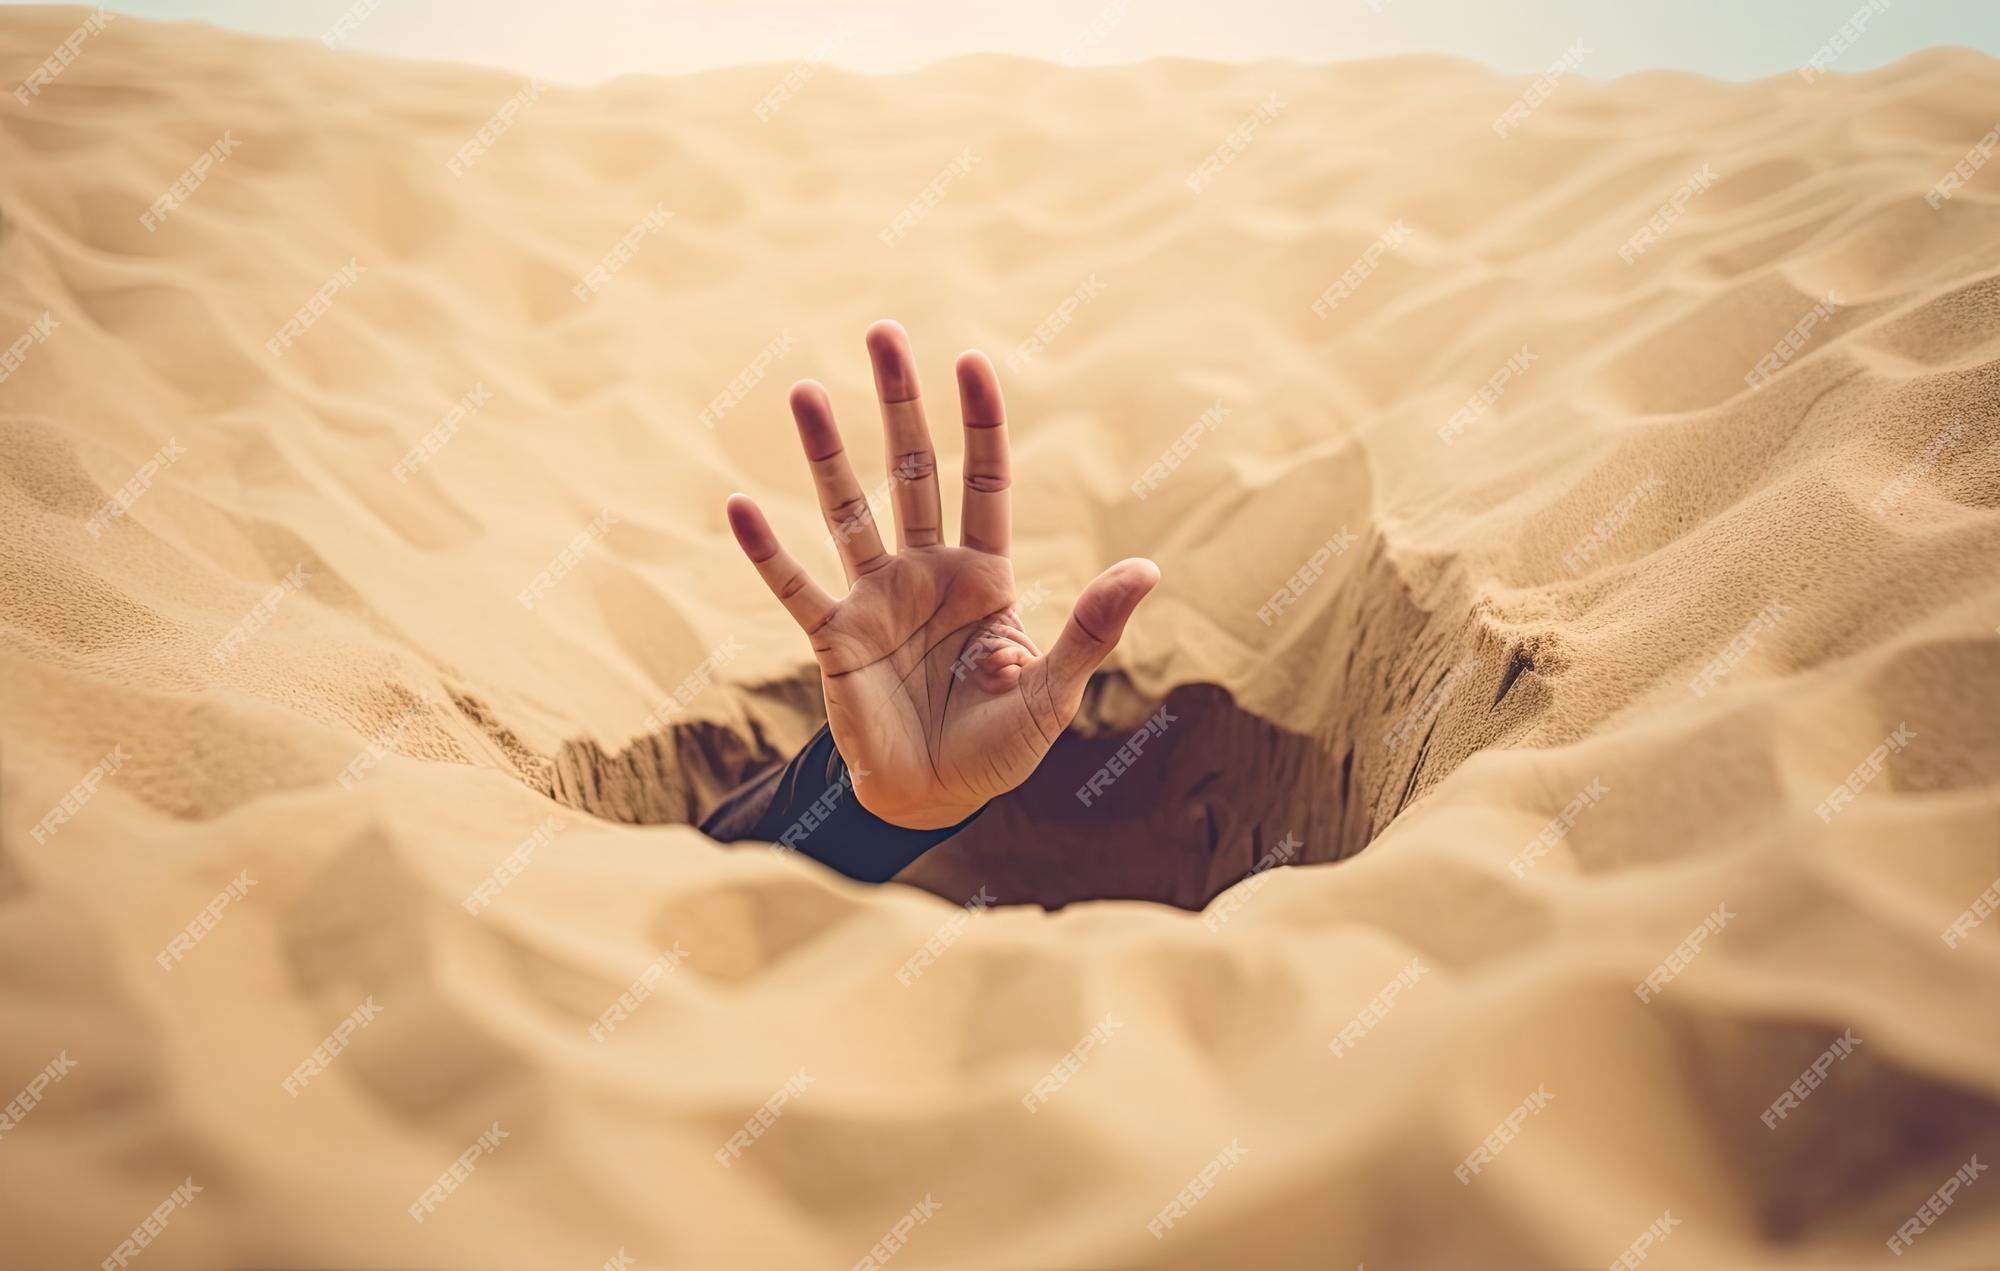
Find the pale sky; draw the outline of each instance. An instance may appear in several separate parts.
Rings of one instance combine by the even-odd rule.
[[[495,65],[575,84],[627,73],[670,73],[749,62],[789,62],[811,55],[837,33],[846,33],[827,61],[870,71],[907,69],[966,52],[999,52],[1088,63],[1122,62],[1163,55],[1239,61],[1274,57],[1316,62],[1414,52],[1449,53],[1517,74],[1543,68],[1581,39],[1591,53],[1578,69],[1594,78],[1665,66],[1736,80],[1793,72],[1859,13],[1865,25],[1832,69],[1863,70],[1934,45],[1964,45],[2000,54],[2000,0],[1007,0],[399,0],[113,0],[106,8],[147,18],[202,21],[268,35],[318,39],[348,10],[365,13],[346,45],[368,52]]]

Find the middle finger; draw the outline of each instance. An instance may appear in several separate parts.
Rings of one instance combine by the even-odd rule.
[[[888,319],[872,324],[866,335],[882,410],[891,480],[891,496],[899,547],[932,547],[942,544],[942,512],[935,454],[922,406],[920,389],[908,338],[901,325]]]

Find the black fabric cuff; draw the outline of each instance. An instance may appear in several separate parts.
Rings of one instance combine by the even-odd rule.
[[[983,811],[983,807],[953,826],[923,831],[890,824],[866,810],[855,794],[849,769],[834,743],[829,727],[823,725],[794,759],[733,790],[701,824],[701,830],[719,841],[764,840],[783,850],[796,850],[848,877],[868,883],[884,883],[932,847],[956,834]]]

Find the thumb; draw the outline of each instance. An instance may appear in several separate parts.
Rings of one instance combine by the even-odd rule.
[[[1111,566],[1084,588],[1057,642],[1046,657],[1044,669],[1050,695],[1059,712],[1058,727],[1066,726],[1078,707],[1089,678],[1117,644],[1132,613],[1160,579],[1160,570],[1151,560],[1130,557]]]

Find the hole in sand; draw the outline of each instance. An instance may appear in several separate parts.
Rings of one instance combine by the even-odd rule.
[[[1372,834],[1366,807],[1353,794],[1354,758],[1239,708],[1225,689],[1208,683],[1178,687],[1161,700],[1142,699],[1121,674],[1094,680],[1078,717],[1027,783],[993,803],[969,829],[933,850],[898,878],[961,904],[980,894],[1000,904],[1033,904],[1054,908],[1089,898],[1146,900],[1197,910],[1269,855],[1284,864],[1325,863],[1360,851]],[[631,823],[696,823],[736,784],[790,755],[767,735],[754,710],[748,734],[706,722],[686,723],[636,741],[615,756],[588,742],[569,743],[556,758],[552,798],[593,814]],[[1084,802],[1077,792],[1159,707],[1171,721],[1127,770]],[[754,697],[811,713],[819,691],[811,678],[757,690]]]
[[[1280,864],[1318,864],[1353,857],[1403,810],[1476,752],[1522,734],[1547,706],[1562,659],[1545,643],[1504,638],[1467,601],[1418,605],[1399,566],[1378,540],[1360,555],[1351,585],[1318,592],[1318,607],[1290,622],[1284,639],[1342,655],[1318,660],[1313,678],[1261,689],[1267,695],[1314,700],[1315,732],[1302,734],[1240,707],[1228,689],[1209,683],[1182,684],[1160,699],[1144,694],[1120,671],[1094,677],[1075,721],[1027,783],[993,803],[973,825],[911,866],[898,878],[961,904],[981,895],[996,903],[1056,907],[1091,899],[1144,900],[1198,910],[1272,854]],[[739,689],[744,726],[692,722],[636,739],[613,755],[593,741],[571,741],[553,757],[545,789],[557,801],[607,819],[639,824],[697,823],[728,791],[767,766],[785,761],[823,719],[817,672],[808,668],[792,679]],[[1079,791],[1162,705],[1173,720],[1132,765],[1085,805]]]

